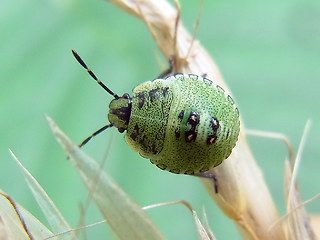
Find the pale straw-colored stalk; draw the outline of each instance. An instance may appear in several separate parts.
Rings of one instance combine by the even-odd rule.
[[[273,228],[269,233],[267,230],[270,225],[279,218],[279,215],[264,181],[261,171],[255,162],[242,131],[240,132],[239,140],[230,157],[219,166],[211,171],[217,175],[219,186],[219,194],[214,193],[213,182],[207,179],[201,179],[205,187],[209,193],[226,215],[235,221],[243,237],[249,239],[284,239],[284,234],[280,225]],[[148,27],[153,37],[166,58],[175,53],[176,67],[175,72],[192,73],[200,75],[206,74],[207,77],[225,88],[226,92],[230,92],[225,84],[218,68],[210,56],[198,41],[194,41],[191,51],[190,46],[193,40],[192,37],[179,22],[177,30],[175,29],[177,14],[177,9],[166,1],[153,0],[111,0],[111,2],[126,11],[142,19]],[[176,44],[173,43],[176,36]]]
[[[248,145],[244,133],[243,122],[241,119],[241,129],[239,139],[237,144],[229,158],[220,165],[210,171],[217,176],[219,188],[219,193],[215,194],[213,183],[210,179],[201,179],[204,186],[216,203],[229,218],[233,219],[236,224],[243,239],[266,239],[281,240],[286,239],[285,229],[284,225],[281,221],[277,224],[273,225],[279,218],[279,214],[270,194],[265,182],[261,171],[256,163]],[[181,22],[175,21],[179,15],[179,3],[173,6],[165,0],[110,0],[110,2],[127,12],[139,18],[145,22],[159,48],[167,59],[174,54],[175,62],[175,67],[174,72],[191,73],[199,75],[204,75],[223,87],[226,91],[230,93],[217,66],[211,57],[201,45],[186,31]]]

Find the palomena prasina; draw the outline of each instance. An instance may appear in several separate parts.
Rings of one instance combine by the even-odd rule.
[[[133,97],[126,93],[121,97],[115,94],[98,79],[76,52],[71,50],[77,60],[100,85],[115,98],[110,103],[108,117],[110,123],[94,133],[80,144],[81,147],[93,137],[107,128],[115,126],[120,133],[125,132],[125,138],[130,147],[140,153],[141,157],[147,158],[160,169],[179,174],[197,175],[207,171],[211,168],[219,165],[229,156],[237,141],[240,127],[239,112],[232,98],[219,86],[214,84],[211,80],[192,74],[176,74],[163,78],[145,82],[133,89]]]

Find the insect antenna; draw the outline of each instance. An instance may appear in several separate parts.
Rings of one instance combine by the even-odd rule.
[[[112,127],[113,125],[114,124],[110,124],[106,125],[99,129],[93,133],[79,144],[80,149],[83,145],[84,145],[95,136],[99,134],[108,128]]]
[[[73,55],[80,64],[81,66],[85,68],[91,77],[106,91],[116,99],[119,99],[119,96],[112,91],[98,79],[92,71],[88,68],[86,64],[77,53],[76,51],[72,50],[71,50]]]
[[[72,50],[71,50],[73,55],[78,62],[79,62],[82,67],[86,69],[86,70],[93,79],[106,91],[116,99],[119,99],[119,96],[116,94],[100,81],[92,71],[88,68],[86,64],[82,59],[77,53],[76,51]],[[112,124],[108,124],[99,129],[93,133],[79,144],[79,147],[81,147],[84,145],[95,136],[99,134],[108,128],[112,127],[114,125]]]

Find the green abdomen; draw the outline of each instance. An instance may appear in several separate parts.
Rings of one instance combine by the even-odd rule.
[[[209,80],[194,75],[178,74],[169,77],[164,80],[157,80],[141,84],[134,90],[135,96],[133,97],[131,117],[129,122],[128,131],[126,135],[126,140],[131,147],[160,168],[175,173],[193,174],[197,172],[201,172],[206,171],[210,168],[218,165],[229,156],[236,143],[239,132],[239,113],[231,97],[225,93],[223,89],[215,85]]]

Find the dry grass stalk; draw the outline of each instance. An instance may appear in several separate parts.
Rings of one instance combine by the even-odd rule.
[[[316,239],[320,239],[320,215],[311,215],[310,218],[310,222],[314,232],[315,238]]]
[[[285,223],[287,239],[298,240],[302,239],[307,240],[312,240],[316,239],[312,228],[310,224],[309,218],[303,206],[298,188],[295,179],[293,179],[292,171],[292,167],[289,161],[285,161],[285,193],[287,204],[287,217]],[[293,188],[289,187],[293,184]]]
[[[264,181],[262,174],[255,161],[248,145],[242,129],[240,132],[239,140],[231,156],[218,167],[210,170],[217,175],[219,186],[219,194],[215,194],[212,181],[205,179],[201,179],[206,189],[225,214],[235,221],[243,238],[246,239],[285,239],[285,237],[282,225],[277,225],[268,231],[269,227],[280,217]],[[165,57],[167,58],[174,53],[176,66],[175,72],[192,73],[200,75],[206,74],[209,79],[224,87],[227,92],[230,92],[225,84],[217,66],[199,42],[195,41],[189,55],[188,54],[192,40],[191,36],[179,22],[176,36],[176,49],[174,44],[175,34],[175,26],[177,14],[177,9],[164,0],[109,0],[113,4],[144,21]]]
[[[309,217],[306,212],[304,208],[304,204],[301,199],[299,190],[298,185],[296,180],[297,174],[301,160],[301,156],[305,145],[306,137],[310,128],[311,122],[307,121],[300,144],[298,149],[297,156],[289,161],[285,161],[284,188],[286,200],[286,213],[285,217],[287,217],[286,221],[284,221],[285,225],[286,235],[287,233],[287,239],[298,240],[302,239],[307,240],[315,240],[316,238],[315,234],[311,225]]]

